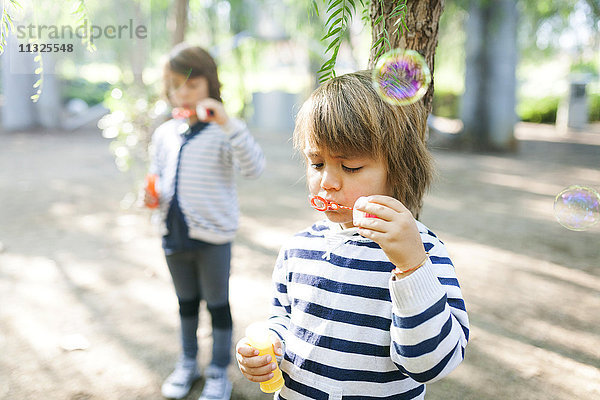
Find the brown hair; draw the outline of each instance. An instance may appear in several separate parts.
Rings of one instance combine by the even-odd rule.
[[[334,154],[356,155],[360,154],[383,160],[387,169],[387,181],[394,197],[401,201],[416,218],[422,205],[422,199],[431,182],[434,173],[433,160],[424,142],[427,112],[421,102],[403,106],[396,106],[389,104],[380,98],[373,86],[371,78],[371,71],[360,71],[331,79],[315,90],[308,100],[302,106],[297,116],[294,134],[294,146],[301,151],[307,144],[326,149]]]
[[[172,90],[171,83],[170,74],[175,73],[183,75],[189,78],[192,78],[201,76],[207,78],[209,89],[209,97],[222,102],[220,91],[220,84],[217,72],[217,66],[211,55],[200,47],[181,43],[172,49],[163,71],[164,92],[163,93],[170,103],[170,91]]]

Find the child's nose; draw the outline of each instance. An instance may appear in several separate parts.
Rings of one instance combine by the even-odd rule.
[[[341,181],[337,175],[337,174],[328,171],[324,171],[321,180],[321,188],[325,190],[339,190],[341,186]]]

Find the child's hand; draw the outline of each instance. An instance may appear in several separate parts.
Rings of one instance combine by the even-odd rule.
[[[359,226],[359,233],[363,236],[372,240],[379,244],[392,263],[401,270],[408,270],[420,264],[427,256],[415,221],[410,211],[398,200],[388,196],[374,195],[366,198],[359,198],[354,205],[354,209],[374,215],[378,218],[363,217],[353,221],[355,226]]]
[[[206,98],[198,102],[196,109],[197,118],[203,122],[214,122],[220,125],[226,125],[229,120],[229,118],[226,112],[222,103],[212,98]]]
[[[236,345],[236,357],[239,369],[246,378],[253,382],[265,382],[274,377],[272,371],[277,367],[277,362],[271,363],[272,360],[270,355],[259,356],[259,351],[249,345],[247,337],[243,337]],[[282,344],[276,337],[272,336],[271,338],[275,353],[279,356],[283,355]]]
[[[159,204],[160,201],[158,195],[152,194],[149,192],[148,188],[144,188],[144,196],[143,201],[144,199],[144,205],[149,208],[156,208]]]

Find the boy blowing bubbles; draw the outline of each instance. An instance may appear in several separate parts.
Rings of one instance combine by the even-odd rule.
[[[317,89],[299,112],[294,133],[294,145],[304,154],[307,166],[306,175],[310,194],[376,216],[353,219],[353,211],[341,208],[325,211],[326,219],[295,235],[281,249],[273,274],[274,294],[269,322],[276,354],[283,356],[280,365],[285,381],[284,387],[274,395],[276,399],[367,398],[423,399],[426,384],[446,376],[462,361],[469,331],[468,319],[455,271],[443,243],[426,227],[415,219],[433,174],[432,159],[422,139],[426,125],[426,113],[422,105],[392,106],[380,99],[371,84],[370,72],[363,71],[334,78]],[[259,356],[244,337],[236,346],[238,366],[245,377],[254,382],[263,382],[271,378],[274,366],[269,356]]]

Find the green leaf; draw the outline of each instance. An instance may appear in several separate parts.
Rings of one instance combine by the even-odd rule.
[[[329,26],[331,20],[335,17],[341,12],[344,10],[341,8],[335,11],[335,12],[331,14],[326,23],[325,26]],[[336,25],[342,18],[338,18],[332,25]]]
[[[338,8],[338,9],[334,11],[331,15],[330,14],[328,19],[327,17],[327,22],[325,22],[325,26],[329,26],[329,24],[331,21],[333,19],[340,13],[345,10],[342,8]]]
[[[334,69],[327,69],[329,70],[323,72],[319,78],[319,82],[322,83],[329,79],[336,76],[335,71]]]
[[[34,62],[37,62],[41,60],[41,55],[39,54],[34,57]]]
[[[372,48],[376,48],[378,46],[383,42],[384,38],[383,36],[379,38],[372,46]]]
[[[325,62],[321,68],[323,71],[323,69],[332,68],[335,64],[335,57],[332,56],[329,60]]]
[[[33,88],[35,88],[39,87],[42,83],[42,79],[39,79],[38,81],[34,83]]]
[[[323,67],[316,72],[319,74],[320,74],[328,71],[332,69],[334,67],[329,66],[328,67],[324,67],[323,69]]]
[[[41,67],[39,67],[35,69],[34,73],[39,75],[43,70],[43,68]]]
[[[351,5],[354,11],[356,11],[356,6],[354,0],[347,0]],[[347,10],[348,9],[350,8],[346,6]]]
[[[325,53],[329,52],[332,48],[337,46],[338,48],[341,43],[341,38],[338,36],[333,40],[325,51]]]
[[[322,40],[324,40],[336,34],[343,29],[341,28],[343,27],[339,27],[335,29],[330,31],[327,35],[322,38]]]
[[[396,5],[392,11],[392,12],[396,12],[400,10],[402,10],[406,8],[406,2],[402,2],[404,3],[398,4]]]
[[[323,65],[320,70],[316,71],[319,73],[321,73],[321,72],[333,69],[335,66],[337,55],[338,54],[333,54],[331,58],[326,62]]]
[[[312,4],[316,15],[319,16],[318,4],[317,4],[316,0],[312,0]]]
[[[332,10],[338,6],[343,0],[336,0],[336,1],[328,6],[327,11],[327,12],[331,12],[331,10]]]

